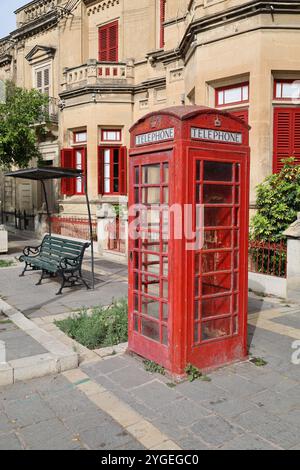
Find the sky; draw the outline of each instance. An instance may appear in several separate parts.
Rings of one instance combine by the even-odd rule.
[[[16,28],[16,16],[14,13],[15,10],[21,6],[27,4],[31,0],[0,0],[0,38],[4,37]]]

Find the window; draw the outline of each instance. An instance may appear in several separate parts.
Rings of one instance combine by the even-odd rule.
[[[126,147],[99,147],[99,194],[110,195],[126,195],[127,191],[127,156]]]
[[[118,62],[118,21],[105,25],[99,28],[99,62]]]
[[[35,88],[42,93],[47,95],[50,96],[50,67],[49,65],[41,68],[35,69]]]
[[[226,87],[218,88],[216,90],[216,106],[220,107],[225,106],[236,104],[245,103],[249,102],[249,83],[245,83]]]
[[[87,156],[85,147],[77,147],[79,148],[67,149],[63,149],[61,153],[61,164],[62,168],[65,168],[82,170],[86,178]],[[84,181],[82,177],[77,178],[63,178],[61,185],[61,190],[62,194],[69,196],[77,195],[81,195],[85,194]]]
[[[166,17],[166,0],[160,0],[160,48],[163,48],[165,44],[164,24]]]
[[[86,143],[87,141],[87,132],[85,131],[77,131],[73,133],[73,141],[75,144],[79,144]]]
[[[273,172],[275,173],[280,171],[283,165],[282,159],[291,157],[295,157],[295,164],[300,165],[300,107],[294,108],[275,108],[274,113],[274,141],[273,164]]]
[[[274,99],[287,100],[299,100],[300,98],[300,80],[275,80],[274,85]]]
[[[102,129],[101,132],[101,141],[104,142],[121,142],[122,138],[122,132],[121,130],[113,129]]]

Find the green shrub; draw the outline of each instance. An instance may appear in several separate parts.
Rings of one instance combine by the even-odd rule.
[[[108,309],[101,307],[94,307],[90,316],[85,309],[65,320],[56,322],[55,323],[63,332],[73,339],[90,349],[96,349],[104,347],[112,346],[128,341],[128,306],[126,300],[121,300],[112,304]]]
[[[255,240],[278,242],[284,238],[282,234],[297,218],[297,214],[300,210],[300,167],[294,164],[295,158],[288,158],[283,160],[284,165],[280,173],[272,175],[266,178],[264,182],[257,186],[257,198],[256,202],[257,208],[257,212],[251,222],[251,238]]]

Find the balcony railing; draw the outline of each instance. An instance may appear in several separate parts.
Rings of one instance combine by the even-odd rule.
[[[133,84],[133,73],[134,67],[132,62],[120,62],[116,63],[106,62],[99,62],[95,60],[89,60],[87,63],[77,67],[65,69],[64,72],[64,81],[62,85],[64,91],[67,91],[91,85],[104,84]]]
[[[49,101],[48,105],[45,105],[41,111],[41,116],[38,122],[38,124],[44,123],[45,121],[49,121],[54,124],[58,124],[59,118],[59,114],[58,99],[57,99],[53,97],[49,97]]]

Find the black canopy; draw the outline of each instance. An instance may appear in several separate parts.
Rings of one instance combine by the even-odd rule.
[[[84,181],[86,201],[87,205],[90,229],[91,250],[92,276],[93,290],[95,285],[94,264],[94,257],[93,236],[91,212],[89,200],[87,190],[87,183],[86,178],[82,170],[61,168],[59,167],[39,167],[37,168],[24,169],[5,173],[5,177],[10,177],[31,180],[36,181],[40,181],[42,185],[46,204],[49,227],[49,234],[53,233],[52,232],[51,221],[51,215],[49,211],[49,207],[46,188],[45,181],[56,179],[69,178],[82,178]]]

